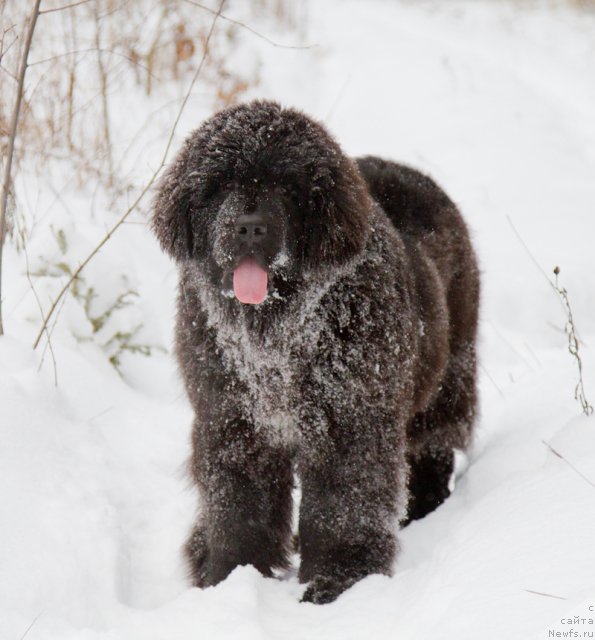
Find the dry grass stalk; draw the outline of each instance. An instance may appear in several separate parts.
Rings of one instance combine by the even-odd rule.
[[[579,342],[569,301],[567,290],[559,287],[558,278],[561,269],[557,266],[553,270],[555,277],[554,283],[540,265],[534,256],[514,225],[510,217],[507,217],[509,224],[531,260],[539,270],[556,293],[561,303],[566,315],[567,321],[564,328],[564,331],[568,337],[568,349],[572,356],[576,359],[579,375],[579,380],[575,388],[575,397],[580,403],[585,414],[590,416],[593,412],[593,408],[587,400],[585,395],[582,372],[582,361],[579,354]]]
[[[557,266],[553,270],[555,277],[553,285],[554,289],[558,295],[566,312],[567,320],[564,329],[568,339],[568,349],[570,353],[575,359],[577,363],[579,379],[575,388],[575,398],[581,405],[584,414],[588,416],[593,413],[593,407],[588,401],[585,394],[583,379],[583,367],[581,358],[579,352],[579,342],[574,321],[573,315],[568,296],[567,290],[559,285],[558,278],[561,269]]]

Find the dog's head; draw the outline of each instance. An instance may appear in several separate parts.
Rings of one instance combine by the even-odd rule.
[[[183,147],[160,181],[154,204],[152,226],[163,248],[179,262],[192,261],[198,263],[214,286],[222,290],[232,288],[240,302],[258,305],[272,288],[282,296],[287,283],[302,279],[306,273],[328,266],[337,266],[349,260],[362,250],[367,239],[370,202],[365,183],[356,167],[322,126],[295,110],[283,108],[275,103],[258,101],[219,112],[188,137]]]

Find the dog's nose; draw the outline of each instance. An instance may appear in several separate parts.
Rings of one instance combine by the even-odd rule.
[[[236,235],[250,245],[257,244],[261,242],[267,235],[267,225],[259,214],[243,214],[238,217],[236,221]]]

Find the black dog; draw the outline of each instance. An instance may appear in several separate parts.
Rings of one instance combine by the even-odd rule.
[[[476,335],[479,289],[478,270],[466,227],[456,207],[434,182],[414,170],[378,158],[348,159],[323,127],[299,112],[268,102],[256,102],[223,110],[192,133],[162,179],[154,205],[153,228],[163,248],[177,260],[180,272],[177,354],[195,416],[191,472],[201,494],[202,514],[185,548],[196,586],[218,584],[238,565],[251,564],[270,577],[272,568],[287,566],[291,540],[292,490],[295,472],[301,480],[302,496],[299,514],[300,580],[309,583],[303,600],[328,603],[355,582],[372,573],[390,574],[397,546],[395,534],[398,522],[424,517],[449,495],[449,480],[453,470],[453,448],[465,448],[469,443],[476,405]]]

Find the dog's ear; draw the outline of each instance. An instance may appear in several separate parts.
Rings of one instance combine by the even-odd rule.
[[[193,251],[193,243],[191,219],[191,193],[188,187],[186,178],[188,171],[189,154],[187,145],[184,145],[178,155],[168,167],[158,183],[155,197],[153,201],[151,227],[158,239],[163,250],[179,262],[191,258]]]
[[[182,261],[199,257],[206,252],[205,244],[208,233],[204,227],[208,224],[205,208],[205,193],[207,186],[196,158],[196,149],[190,137],[175,158],[167,168],[157,185],[156,194],[153,201],[151,227],[158,239],[163,250],[177,261]]]
[[[321,265],[339,265],[351,259],[365,247],[369,230],[369,215],[372,204],[365,182],[353,162],[343,155],[336,170],[314,178],[308,207],[310,215],[306,230],[305,257],[309,266],[314,267]]]

